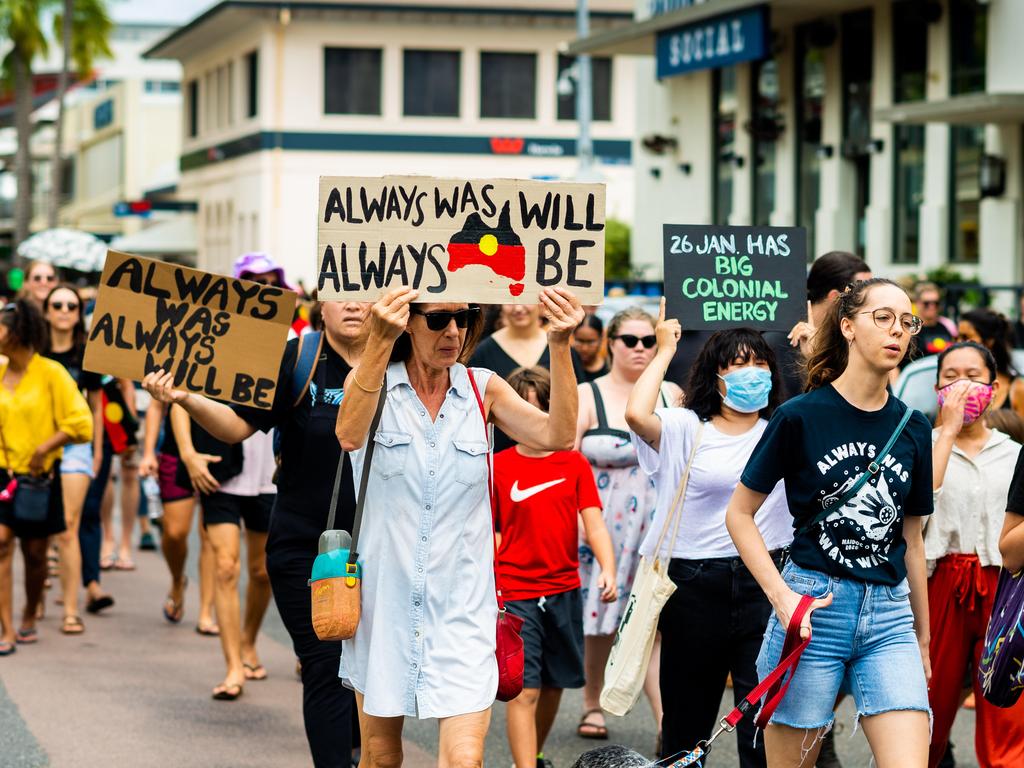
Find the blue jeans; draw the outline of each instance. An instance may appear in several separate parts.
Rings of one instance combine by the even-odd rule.
[[[916,710],[930,712],[922,659],[913,625],[909,585],[906,579],[896,586],[872,584],[806,569],[790,561],[781,573],[788,586],[796,592],[818,598],[833,593],[833,604],[812,613],[812,640],[802,656],[787,693],[770,722],[802,729],[814,729],[830,726],[834,718],[833,711],[839,691],[853,693],[859,718],[898,710]],[[785,630],[774,611],[768,623],[757,662],[758,675],[761,680],[780,662]]]
[[[79,529],[79,540],[82,558],[82,580],[84,586],[100,580],[100,569],[99,565],[102,540],[101,511],[102,499],[110,477],[113,454],[107,442],[104,441],[100,471],[92,480],[83,507]]]

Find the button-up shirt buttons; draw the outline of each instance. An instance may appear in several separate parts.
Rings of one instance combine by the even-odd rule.
[[[435,472],[431,470],[429,473],[430,476],[434,476],[435,474]]]
[[[419,607],[421,605],[420,601],[416,600],[418,601],[414,601],[414,605],[415,607]]]
[[[430,504],[426,504],[425,507],[428,511],[429,510],[432,508]]]
[[[418,638],[420,637],[420,633],[418,630],[414,632],[415,637]]]
[[[423,573],[423,569],[422,567],[418,567],[417,570],[417,572],[422,574]]]
[[[422,542],[426,542],[427,541],[427,537],[426,536],[422,536],[421,539]]]

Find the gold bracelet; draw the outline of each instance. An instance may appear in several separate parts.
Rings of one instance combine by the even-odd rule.
[[[372,394],[379,392],[383,387],[384,382],[382,381],[380,385],[374,389],[368,388],[361,383],[358,378],[357,374],[353,372],[352,378],[357,387],[363,391],[367,393]]]

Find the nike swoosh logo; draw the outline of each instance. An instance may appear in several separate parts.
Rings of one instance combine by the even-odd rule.
[[[524,501],[537,494],[547,489],[555,486],[565,481],[565,477],[556,480],[544,483],[525,489],[518,488],[518,480],[515,481],[510,491],[510,496],[512,501],[518,503]]]

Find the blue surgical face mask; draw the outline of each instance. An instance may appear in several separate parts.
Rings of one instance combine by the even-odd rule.
[[[769,396],[772,388],[771,371],[755,366],[747,366],[728,373],[724,376],[718,375],[726,383],[726,392],[723,398],[723,403],[734,410],[743,413],[755,413],[768,406]]]

